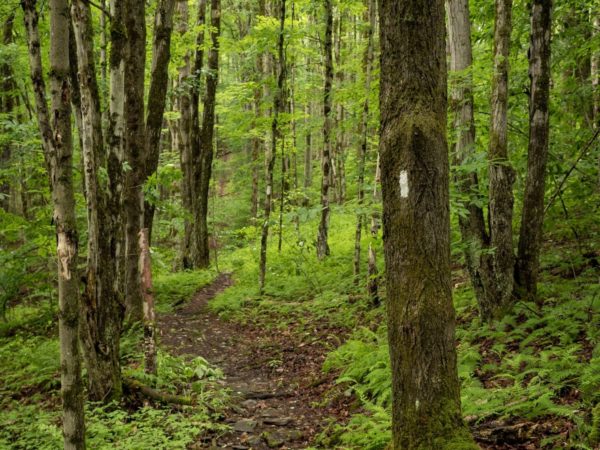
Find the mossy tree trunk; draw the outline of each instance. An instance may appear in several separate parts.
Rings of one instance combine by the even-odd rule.
[[[14,113],[16,102],[16,85],[13,71],[11,65],[8,61],[0,63],[0,76],[2,79],[0,82],[0,113],[5,114],[9,117]],[[2,45],[8,45],[14,42],[13,29],[15,15],[13,11],[4,21],[2,29]],[[0,187],[0,207],[8,213],[9,209],[11,192],[10,183],[6,180],[1,182]],[[11,147],[9,141],[0,145],[0,170],[6,168],[11,158]],[[5,132],[1,128],[0,132]]]
[[[527,173],[523,203],[516,272],[516,281],[520,296],[531,299],[536,299],[540,251],[543,227],[546,166],[548,157],[549,135],[549,101],[551,69],[550,64],[551,44],[551,16],[552,4],[551,0],[534,0],[531,5],[531,33],[529,53],[529,75],[531,83],[529,111],[529,139]]]
[[[197,172],[195,176],[196,187],[195,192],[197,207],[194,211],[195,237],[196,242],[194,254],[194,267],[205,268],[210,265],[209,252],[208,202],[210,182],[212,175],[212,165],[214,153],[214,139],[216,92],[218,83],[220,19],[221,11],[220,0],[211,0],[211,45],[208,56],[206,80],[206,89],[203,101],[203,112],[201,129],[197,139],[191,144],[198,147],[199,164],[194,167]]]
[[[472,285],[480,305],[494,304],[494,298],[487,299],[495,292],[493,274],[493,259],[489,252],[490,239],[486,229],[483,209],[479,204],[479,179],[476,171],[466,172],[459,166],[470,163],[475,153],[475,135],[472,64],[471,26],[468,0],[446,0],[448,35],[448,45],[450,52],[450,69],[453,74],[453,82],[450,93],[451,97],[450,107],[453,117],[453,162],[459,167],[455,182],[458,190],[465,203],[466,214],[459,215],[459,224],[465,251],[465,258]],[[490,310],[486,307],[479,309],[487,315]]]
[[[116,264],[120,221],[120,201],[118,192],[112,192],[112,181],[104,180],[100,172],[106,168],[109,178],[117,178],[121,168],[108,164],[103,138],[101,109],[94,57],[92,18],[89,4],[77,0],[72,3],[71,12],[76,48],[77,61],[72,62],[77,65],[79,75],[78,82],[80,91],[82,144],[86,193],[88,233],[88,249],[85,287],[82,304],[82,314],[85,319],[82,323],[81,333],[88,378],[88,389],[90,398],[96,401],[107,401],[120,398],[122,392],[119,356],[119,345],[123,308]]]
[[[124,115],[125,126],[124,143],[125,160],[128,166],[125,176],[123,206],[126,220],[125,239],[126,246],[125,273],[125,288],[127,315],[131,321],[143,321],[143,302],[138,265],[139,255],[138,237],[143,221],[143,208],[144,204],[142,187],[144,180],[145,148],[144,91],[146,30],[145,19],[145,3],[137,0],[126,0],[125,5],[124,23],[127,36],[125,51],[124,80],[125,84]]]
[[[43,75],[36,0],[24,0],[22,4],[27,35],[32,83],[34,87],[38,122],[41,131],[54,208],[53,217],[56,229],[58,273],[60,364],[61,368],[61,393],[63,405],[63,428],[64,450],[85,450],[85,433],[83,399],[83,389],[78,338],[80,305],[79,284],[80,280],[77,267],[78,243],[75,208],[75,198],[72,173],[73,157],[71,126],[69,41],[69,7],[66,0],[50,0],[50,7],[50,74],[51,106],[49,111],[45,98],[46,89]]]
[[[381,76],[380,106],[381,114],[381,139],[380,143],[383,197],[384,252],[386,265],[388,330],[392,373],[392,449],[423,449],[476,448],[463,424],[460,403],[460,386],[457,371],[454,329],[455,321],[450,282],[450,235],[448,151],[446,139],[446,66],[444,0],[382,0],[380,4]]]
[[[168,84],[168,72],[170,57],[170,47],[173,24],[173,16],[175,0],[160,0],[157,5],[154,20],[154,31],[151,70],[151,77],[147,104],[144,176],[144,181],[154,174],[158,168],[160,152],[160,146],[163,124],[163,116],[166,104],[166,96]],[[148,228],[148,239],[151,244],[153,222],[155,205],[145,200],[143,209],[144,215],[143,228]]]
[[[512,189],[516,174],[510,164],[508,152],[507,120],[508,112],[508,87],[510,38],[512,23],[512,0],[495,0],[494,48],[494,69],[492,81],[491,118],[488,158],[489,162],[489,240],[493,253],[488,269],[491,281],[485,294],[478,298],[480,312],[483,318],[489,320],[500,317],[513,303],[514,271],[513,229],[512,224],[514,199]]]
[[[324,122],[323,129],[323,148],[321,165],[322,169],[321,196],[321,215],[317,237],[317,255],[320,260],[329,255],[330,251],[328,240],[330,213],[330,203],[331,163],[331,140],[332,120],[331,116],[332,102],[333,67],[332,44],[333,12],[331,0],[325,0],[325,37],[324,41],[325,63],[325,77],[324,86],[323,109]]]

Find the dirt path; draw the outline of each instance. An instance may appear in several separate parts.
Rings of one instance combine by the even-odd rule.
[[[306,448],[316,435],[327,423],[327,418],[335,416],[342,419],[348,415],[348,399],[342,395],[324,402],[325,392],[332,386],[334,376],[323,377],[321,367],[328,348],[327,340],[333,330],[315,330],[309,343],[288,330],[267,330],[226,321],[209,311],[207,304],[209,300],[232,284],[230,274],[221,274],[213,283],[199,291],[192,300],[174,313],[160,316],[161,345],[174,354],[182,355],[201,356],[222,369],[225,375],[223,385],[234,392],[234,405],[226,412],[224,420],[232,426],[232,432],[222,436],[211,436],[191,447],[199,449],[229,449]]]

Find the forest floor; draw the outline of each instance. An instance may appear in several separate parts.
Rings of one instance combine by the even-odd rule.
[[[203,436],[191,449],[228,449],[307,448],[330,421],[343,422],[350,416],[351,398],[335,387],[336,374],[323,375],[322,364],[329,349],[326,344],[328,336],[342,331],[315,327],[312,342],[306,343],[291,329],[270,329],[223,320],[208,308],[208,301],[232,284],[231,274],[223,273],[195,294],[192,300],[173,312],[159,315],[160,342],[164,349],[177,356],[192,357],[201,356],[224,371],[224,378],[219,382],[232,393],[232,401],[221,419],[232,427],[226,434]]]

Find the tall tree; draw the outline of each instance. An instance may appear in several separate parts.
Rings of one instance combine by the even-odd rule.
[[[259,291],[262,296],[264,292],[266,273],[267,253],[267,249],[269,230],[269,224],[272,207],[273,189],[273,174],[276,157],[277,143],[280,137],[279,120],[279,115],[282,110],[283,104],[283,86],[286,75],[285,71],[284,32],[285,26],[286,4],[286,0],[281,0],[280,7],[280,14],[277,50],[278,57],[277,78],[277,89],[274,95],[271,129],[271,145],[265,153],[265,182],[266,186],[265,190],[264,213],[263,222],[261,232],[261,243],[259,269]]]
[[[513,234],[512,222],[514,202],[512,188],[515,178],[514,170],[510,165],[508,154],[507,120],[508,114],[508,92],[510,38],[512,23],[512,0],[495,0],[494,46],[494,57],[492,87],[492,108],[488,156],[489,160],[489,216],[490,244],[494,251],[491,263],[492,281],[489,294],[478,299],[482,316],[487,319],[500,316],[512,302],[513,296],[514,265]]]
[[[450,282],[450,233],[448,155],[446,136],[446,67],[444,5],[443,0],[382,0],[380,4],[381,74],[380,101],[381,119],[380,142],[383,200],[384,251],[386,266],[388,329],[392,374],[392,449],[435,449],[464,448],[475,448],[462,421],[454,335],[455,321]]]
[[[324,4],[325,8],[325,37],[324,41],[325,61],[325,73],[323,107],[323,114],[324,118],[323,133],[322,171],[321,194],[321,207],[322,209],[317,238],[317,255],[319,259],[325,258],[330,252],[328,241],[328,237],[330,216],[330,196],[329,191],[331,179],[331,140],[332,118],[331,118],[333,71],[332,42],[333,14],[332,0],[325,0]]]
[[[367,47],[365,53],[364,73],[365,83],[364,97],[360,127],[361,138],[358,154],[358,172],[357,183],[358,192],[357,194],[359,211],[363,206],[365,194],[364,189],[365,168],[368,145],[369,100],[371,88],[372,67],[374,56],[374,45],[373,38],[375,23],[375,4],[373,0],[368,0],[367,12],[368,16],[367,41]],[[358,276],[360,272],[361,243],[362,231],[365,218],[365,213],[361,210],[357,216],[357,222],[355,234],[355,241],[353,273],[355,278],[355,283],[358,283]]]
[[[168,84],[168,72],[170,57],[170,47],[173,23],[173,16],[175,0],[159,0],[154,19],[154,30],[151,69],[151,79],[148,96],[146,123],[146,133],[144,171],[144,180],[154,174],[158,168],[160,151],[160,146],[163,124],[163,116],[166,104],[166,95]],[[144,204],[144,218],[143,227],[148,229],[148,243],[151,243],[153,221],[155,206],[147,201]]]
[[[0,85],[0,114],[13,114],[15,106],[16,94],[16,85],[13,71],[9,61],[5,61],[0,64],[0,75],[2,78]],[[2,45],[10,45],[14,40],[13,33],[13,29],[15,14],[11,13],[5,20],[2,29]],[[9,211],[10,197],[11,190],[10,184],[8,180],[0,182],[0,208]],[[0,145],[0,169],[5,169],[10,161],[11,153],[11,148],[8,142]],[[0,128],[4,132],[5,130]]]
[[[125,174],[123,205],[126,225],[125,237],[126,249],[125,273],[126,279],[125,288],[127,313],[132,320],[141,321],[143,317],[142,312],[143,299],[140,284],[140,275],[138,266],[139,256],[138,236],[142,228],[143,214],[143,193],[142,186],[144,179],[145,150],[144,89],[146,31],[145,16],[145,2],[134,0],[125,0],[124,22],[127,35],[125,54],[124,77],[125,86],[124,109],[125,132],[124,143],[125,160],[129,168]]]
[[[466,214],[459,214],[459,224],[464,246],[466,264],[476,296],[481,305],[494,304],[494,299],[486,300],[492,289],[492,258],[482,250],[489,248],[489,236],[486,230],[483,209],[478,201],[479,189],[479,182],[476,170],[467,171],[461,166],[472,160],[475,152],[475,132],[472,65],[471,27],[468,0],[446,0],[448,35],[448,45],[450,53],[450,69],[452,76],[450,109],[453,116],[454,143],[453,148],[453,162],[458,168],[456,179],[457,189],[466,202]],[[487,314],[489,309],[481,309]]]
[[[31,77],[35,93],[38,124],[42,133],[43,147],[49,175],[54,209],[53,218],[56,229],[58,271],[60,364],[61,368],[61,392],[63,404],[63,426],[64,448],[68,450],[85,450],[85,434],[82,384],[78,338],[79,310],[79,279],[77,265],[78,247],[72,167],[73,163],[72,149],[70,90],[69,25],[70,16],[68,2],[64,0],[50,0],[50,7],[50,71],[51,107],[49,111],[45,99],[46,90],[43,74],[36,0],[22,0],[28,42]]]
[[[531,33],[529,53],[529,75],[531,83],[529,105],[529,139],[527,173],[523,203],[516,272],[516,282],[522,296],[535,298],[537,293],[537,282],[539,267],[539,258],[543,229],[545,182],[549,142],[549,101],[551,68],[550,64],[551,44],[551,20],[552,0],[533,0],[531,7]]]
[[[195,168],[196,172],[195,177],[196,188],[195,192],[197,207],[194,212],[194,220],[197,245],[195,267],[205,268],[210,265],[209,252],[208,203],[209,190],[212,173],[212,164],[214,152],[214,138],[216,95],[218,81],[219,63],[220,5],[220,0],[211,0],[211,45],[208,57],[206,80],[206,89],[203,101],[203,107],[202,125],[199,134],[191,144],[198,147],[199,163]]]
[[[119,194],[111,189],[122,168],[114,162],[108,163],[103,140],[101,110],[94,56],[92,17],[89,4],[80,0],[76,0],[72,2],[71,11],[76,48],[79,87],[81,99],[81,136],[87,206],[88,244],[87,266],[82,306],[84,320],[81,327],[81,334],[88,379],[88,389],[90,398],[96,401],[118,399],[121,395],[121,383],[119,353],[119,344],[123,309],[117,264],[118,230],[120,219],[119,209],[120,201]],[[108,173],[109,183],[100,175],[105,169]]]

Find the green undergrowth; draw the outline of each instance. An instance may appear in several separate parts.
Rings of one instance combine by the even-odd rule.
[[[194,407],[154,404],[143,406],[140,400],[128,396],[123,403],[110,405],[86,404],[86,436],[88,449],[185,449],[206,433],[220,432],[225,428],[215,420],[228,401],[227,393],[216,383],[223,373],[202,358],[184,359],[158,350],[158,376],[149,376],[143,372],[143,357],[139,344],[142,336],[139,328],[131,327],[124,331],[121,343],[121,355],[123,376],[137,380],[160,391],[194,399]],[[37,305],[17,306],[10,309],[4,321],[0,321],[0,448],[23,449],[56,449],[62,447],[60,396],[60,368],[56,321],[56,312],[43,302]],[[210,271],[171,274],[159,273],[154,277],[158,310],[167,311],[180,302],[186,301],[195,291],[213,280],[216,273]]]
[[[460,289],[454,295],[459,322],[457,330],[459,374],[462,384],[463,413],[471,425],[482,426],[486,421],[497,420],[513,423],[520,421],[567,421],[574,426],[566,439],[559,425],[541,441],[542,448],[593,448],[593,420],[599,421],[591,411],[600,403],[600,308],[599,287],[594,282],[595,274],[589,271],[576,280],[548,279],[540,285],[540,295],[546,304],[540,309],[531,304],[520,303],[501,321],[491,325],[483,323],[475,316],[475,303],[471,289]],[[347,385],[356,395],[366,412],[353,416],[348,425],[336,425],[331,432],[344,448],[384,449],[390,437],[391,380],[386,330],[384,324],[375,331],[364,328],[357,330],[350,340],[329,355],[324,366],[325,370],[341,370],[337,382]]]
[[[487,422],[498,421],[502,423],[537,422],[551,424],[537,442],[543,448],[593,448],[593,421],[600,424],[600,418],[591,412],[600,400],[600,294],[596,269],[588,264],[579,252],[561,247],[560,251],[546,252],[541,260],[544,271],[538,293],[544,302],[543,306],[521,302],[503,320],[490,325],[477,318],[476,302],[464,274],[458,271],[454,274],[456,285],[454,300],[457,311],[457,330],[459,373],[462,385],[462,402],[464,416],[471,427],[485,427]],[[340,210],[332,214],[330,234],[331,256],[322,261],[316,260],[313,235],[316,225],[312,219],[300,225],[298,232],[290,221],[284,231],[282,252],[277,251],[276,228],[271,230],[265,294],[258,296],[259,227],[248,227],[237,231],[237,239],[250,245],[227,247],[220,258],[221,269],[233,272],[236,283],[210,302],[210,307],[224,317],[235,321],[256,323],[268,327],[299,326],[299,331],[313,330],[324,324],[345,329],[352,337],[328,355],[323,370],[339,372],[338,382],[346,392],[354,394],[361,408],[347,423],[332,423],[320,437],[320,448],[385,449],[391,437],[391,383],[384,307],[373,308],[364,294],[364,274],[357,288],[353,282],[352,267],[355,216]],[[370,238],[363,235],[363,259]],[[380,242],[374,241],[381,262],[382,257]],[[453,254],[457,259],[461,253],[455,244]]]
[[[209,269],[203,270],[173,272],[162,270],[155,270],[155,273],[153,283],[155,298],[156,311],[160,313],[171,312],[174,308],[190,299],[198,290],[214,281],[218,273],[214,270]]]
[[[336,238],[330,240],[331,255],[323,261],[318,261],[315,255],[316,222],[313,216],[296,229],[293,223],[285,221],[281,253],[277,247],[277,227],[272,227],[268,252],[265,291],[261,297],[258,291],[260,248],[260,227],[248,227],[238,231],[239,239],[249,243],[243,247],[231,246],[221,258],[221,269],[232,272],[236,283],[215,297],[209,304],[214,311],[226,318],[243,322],[260,322],[263,326],[285,328],[294,323],[304,329],[321,323],[351,329],[373,316],[372,310],[362,295],[362,286],[366,281],[366,265],[362,266],[363,271],[359,278],[360,285],[354,284],[351,263],[354,246],[355,215],[333,210],[329,233]],[[363,256],[365,256],[369,238],[363,233]],[[381,244],[378,239],[372,243],[379,249]]]

